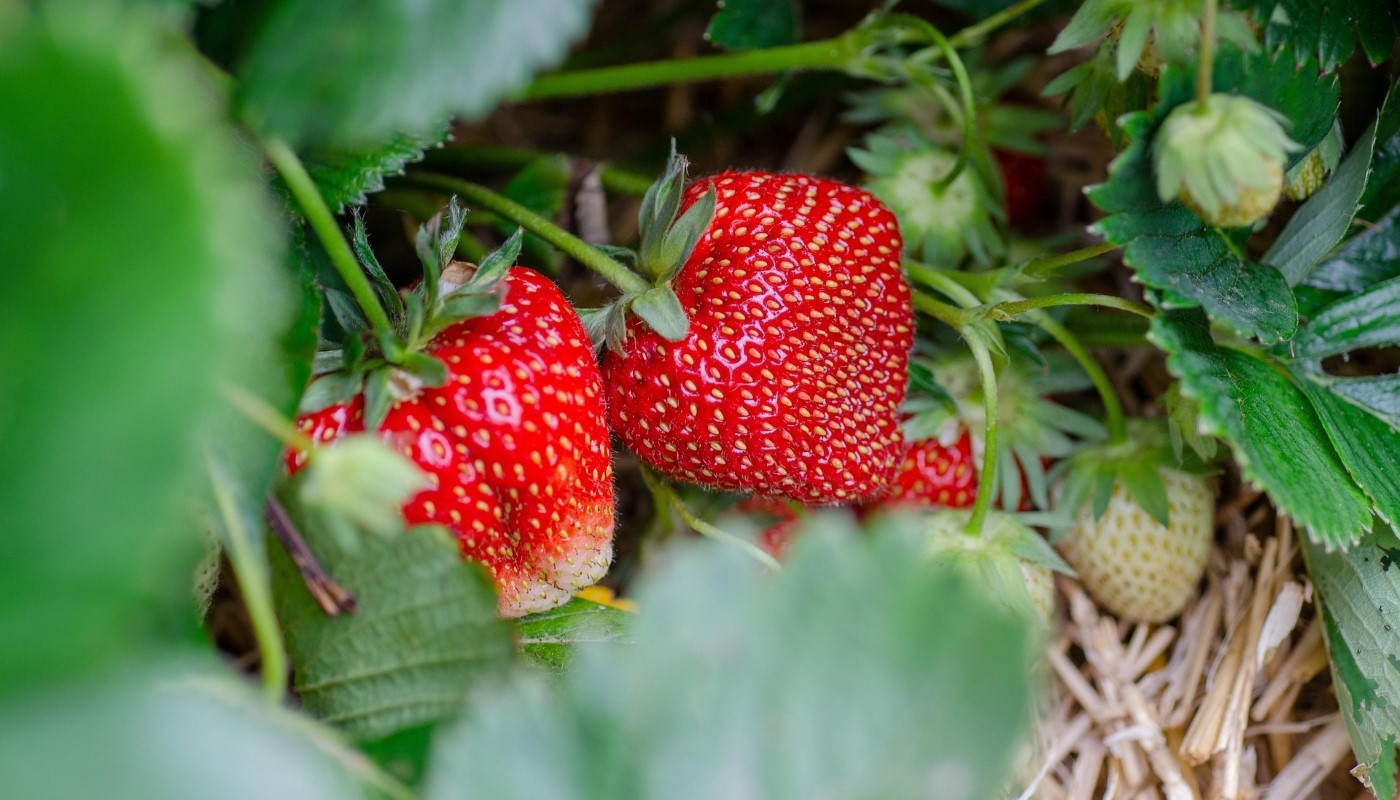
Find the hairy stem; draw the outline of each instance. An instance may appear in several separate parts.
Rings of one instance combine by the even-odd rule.
[[[949,275],[935,268],[916,262],[906,262],[905,269],[909,276],[919,282],[943,294],[965,308],[971,308],[982,304],[981,299],[970,289],[960,283]]]
[[[326,251],[332,264],[353,295],[378,339],[383,342],[397,334],[373,289],[341,232],[314,182],[292,148],[282,140],[273,138],[263,142],[265,153],[282,178],[312,229]]]
[[[1046,277],[1064,268],[1099,256],[1117,249],[1117,245],[1105,242],[1061,254],[1034,259],[1024,265],[1021,269],[1022,274],[1031,277]]]
[[[972,319],[972,315],[965,310],[939,300],[921,292],[915,291],[912,296],[912,303],[916,309],[948,325],[956,330],[960,330]]]
[[[1216,26],[1217,0],[1205,0],[1202,21],[1200,55],[1197,70],[1197,100],[1199,113],[1205,113],[1205,104],[1212,91],[1214,54],[1216,43]]]
[[[206,453],[206,467],[225,537],[228,556],[243,596],[260,656],[262,693],[272,702],[280,702],[284,693],[288,666],[288,657],[281,631],[276,619],[270,587],[270,578],[264,561],[255,555],[251,533],[245,525],[245,519],[239,510],[230,485],[213,460]]]
[[[996,370],[988,347],[977,335],[970,335],[965,331],[964,336],[978,366],[984,399],[985,427],[983,437],[983,461],[978,480],[978,490],[966,531],[971,535],[977,536],[981,534],[990,506],[996,483],[998,452],[998,418],[999,402]]]
[[[1092,293],[1060,293],[998,303],[988,308],[987,313],[993,318],[999,321],[1008,321],[1026,312],[1047,308],[1063,306],[1096,306],[1126,311],[1148,319],[1154,316],[1151,308],[1141,303],[1111,295]]]
[[[665,60],[557,73],[540,77],[519,96],[520,100],[537,100],[618,92],[737,76],[777,73],[792,69],[841,69],[858,57],[871,42],[869,31],[856,29],[834,38],[794,45],[703,56],[682,60]]]
[[[652,287],[646,280],[623,265],[539,214],[489,189],[467,181],[431,173],[411,172],[401,181],[416,187],[455,194],[463,198],[467,203],[479,206],[519,225],[562,251],[599,275],[626,294],[634,294],[647,291]]]
[[[1110,441],[1114,443],[1124,442],[1127,438],[1125,417],[1121,402],[1109,378],[1099,363],[1077,337],[1047,314],[1036,312],[1031,319],[1060,344],[1080,365],[1091,381],[1099,395],[1105,411],[1105,422],[1110,434]]]
[[[769,554],[753,543],[720,528],[700,518],[689,509],[670,484],[643,464],[641,471],[644,481],[655,497],[664,499],[667,504],[687,526],[706,537],[718,540],[737,547],[766,567],[775,571],[781,571],[781,564]]]

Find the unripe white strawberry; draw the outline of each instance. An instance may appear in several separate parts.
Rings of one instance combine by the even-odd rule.
[[[1225,94],[1212,94],[1202,102],[1194,101],[1180,104],[1167,115],[1154,139],[1153,150],[1159,196],[1165,201],[1175,197],[1209,224],[1229,228],[1250,226],[1267,216],[1277,203],[1284,185],[1284,165],[1288,153],[1301,148],[1284,133],[1285,117],[1248,98]]]
[[[1161,467],[1157,471],[1165,491],[1169,523],[1164,526],[1138,504],[1121,480],[1115,483],[1104,513],[1095,519],[1093,503],[1085,502],[1057,545],[1065,560],[1074,568],[1086,589],[1101,605],[1124,620],[1161,623],[1178,615],[1192,596],[1202,575],[1214,528],[1215,496],[1206,477]]]

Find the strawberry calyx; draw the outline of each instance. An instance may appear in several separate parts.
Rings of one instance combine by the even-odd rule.
[[[1055,352],[1043,354],[1039,364],[1016,351],[998,377],[998,460],[1009,468],[999,470],[998,485],[990,488],[992,499],[1004,508],[1021,508],[1027,495],[1034,508],[1049,507],[1047,464],[1070,456],[1088,442],[1102,441],[1108,434],[1095,418],[1053,401],[1051,395],[1087,389],[1089,381],[1068,356]],[[946,355],[916,357],[911,372],[918,393],[907,399],[903,409],[911,414],[904,423],[906,438],[914,442],[933,438],[952,448],[963,436],[970,436],[973,464],[981,465],[984,455],[985,407],[982,387],[975,361],[964,352]],[[936,391],[930,391],[927,383],[936,380]]]
[[[636,251],[613,246],[604,249],[610,256],[634,264],[638,271],[651,282],[651,289],[626,294],[602,308],[579,311],[587,332],[597,347],[605,346],[620,354],[627,337],[626,321],[630,312],[641,318],[662,337],[673,342],[683,340],[689,331],[689,320],[672,286],[673,281],[710,225],[716,207],[716,193],[713,186],[699,199],[683,210],[682,205],[689,163],[686,157],[677,153],[673,141],[671,154],[664,173],[647,189],[639,213],[640,244]]]
[[[847,156],[869,176],[864,186],[894,211],[905,240],[905,250],[925,262],[941,266],[957,266],[968,253],[979,263],[989,263],[1005,251],[1005,243],[997,224],[1005,217],[999,193],[1000,181],[985,147],[963,159],[947,147],[924,140],[910,129],[879,132],[866,136],[865,148],[850,148]]]
[[[468,213],[453,196],[447,208],[419,228],[414,245],[423,267],[423,279],[402,290],[395,289],[372,251],[362,217],[356,214],[352,239],[355,256],[391,319],[393,332],[373,337],[356,307],[332,301],[329,305],[346,335],[340,346],[320,351],[313,366],[314,379],[303,396],[298,412],[302,414],[349,402],[363,391],[367,429],[376,429],[394,402],[415,396],[422,388],[442,386],[448,379],[448,367],[426,348],[445,329],[466,319],[496,313],[504,299],[506,285],[503,280],[520,253],[523,232],[519,229],[478,265],[453,260]]]
[[[1101,518],[1108,508],[1115,484],[1121,484],[1135,503],[1163,526],[1169,525],[1169,503],[1160,470],[1167,469],[1205,477],[1214,472],[1194,449],[1175,448],[1166,426],[1161,420],[1133,419],[1128,421],[1128,436],[1126,441],[1106,443],[1085,448],[1061,462],[1051,472],[1051,478],[1059,484],[1056,512],[1059,517],[1072,518],[1089,502],[1094,520]]]

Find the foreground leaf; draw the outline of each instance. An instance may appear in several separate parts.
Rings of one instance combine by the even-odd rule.
[[[308,712],[359,739],[378,739],[409,727],[434,722],[457,713],[468,693],[480,683],[499,678],[514,661],[509,627],[496,616],[496,600],[488,578],[478,566],[462,561],[456,546],[442,528],[418,527],[391,537],[363,536],[351,548],[312,519],[289,508],[310,548],[330,576],[356,599],[357,611],[330,618],[314,600],[292,560],[280,546],[272,549],[275,595],[295,673],[294,687]]]
[[[9,798],[103,798],[107,800],[240,800],[277,797],[304,800],[341,800],[362,795],[358,779],[372,774],[373,765],[308,721],[263,703],[230,677],[191,679],[191,665],[179,659],[142,661],[139,668],[0,703],[0,795]],[[195,668],[206,675],[219,668],[211,663]]]
[[[1396,632],[1400,627],[1400,541],[1390,529],[1379,525],[1356,546],[1344,552],[1331,552],[1316,544],[1304,542],[1303,551],[1312,581],[1318,591],[1334,684],[1348,726],[1361,777],[1381,779],[1371,788],[1380,797],[1395,797],[1395,746],[1400,737],[1400,638]]]
[[[742,50],[792,44],[801,39],[801,14],[798,0],[722,0],[705,33],[705,37],[712,43],[725,50]]]
[[[278,4],[263,23],[239,70],[243,115],[256,129],[285,137],[295,144],[315,142],[340,147],[361,147],[404,132],[423,135],[451,114],[480,119],[503,98],[524,87],[535,73],[558,62],[572,43],[588,30],[593,0],[464,0],[452,3],[408,3],[397,0],[354,0],[339,5],[331,15],[320,0],[287,0]]]
[[[738,550],[707,542],[679,554],[638,593],[642,612],[632,648],[583,648],[553,693],[542,678],[521,678],[505,692],[478,698],[469,718],[440,734],[425,794],[431,800],[468,797],[517,798],[827,798],[850,797],[971,799],[995,796],[1027,713],[1028,630],[957,574],[936,571],[907,529],[864,538],[832,516],[812,524],[780,575],[765,575]]]
[[[186,635],[190,603],[186,589],[200,546],[189,511],[204,479],[198,450],[200,434],[229,446],[229,463],[254,464],[269,451],[259,440],[225,436],[244,429],[218,393],[227,382],[276,396],[268,375],[286,380],[274,343],[290,304],[278,271],[281,234],[254,160],[222,119],[220,92],[202,81],[198,56],[173,44],[158,16],[116,4],[48,3],[40,11],[7,7],[0,29],[0,242],[6,285],[0,296],[0,450],[0,501],[6,517],[0,543],[0,640],[16,644],[0,662],[0,692],[126,658],[157,637]]]
[[[405,165],[421,161],[427,150],[439,146],[447,139],[449,130],[446,125],[435,125],[422,135],[400,134],[372,147],[357,149],[316,148],[305,155],[305,165],[328,206],[338,212],[348,207],[367,203],[368,195],[383,190],[385,176],[403,175]]]

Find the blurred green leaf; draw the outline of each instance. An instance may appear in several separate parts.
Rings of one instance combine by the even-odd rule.
[[[679,552],[641,588],[636,643],[628,648],[585,647],[552,694],[544,677],[521,676],[508,690],[480,697],[464,721],[440,733],[424,796],[430,800],[475,796],[498,798],[805,798],[871,797],[955,800],[996,796],[1028,712],[1029,629],[960,576],[934,568],[913,526],[864,538],[839,517],[827,516],[808,527],[780,575],[768,575],[738,550],[707,542]]]
[[[1391,529],[1378,524],[1358,545],[1342,552],[1304,541],[1303,551],[1314,586],[1318,592],[1334,683],[1363,779],[1368,777],[1383,778],[1386,784],[1373,787],[1378,797],[1395,796],[1395,744],[1400,735],[1400,637],[1395,633],[1400,624],[1400,541]],[[1384,756],[1389,763],[1379,763]]]
[[[373,767],[363,757],[309,721],[262,702],[232,678],[193,677],[195,670],[208,674],[220,668],[214,664],[198,666],[177,660],[144,660],[123,673],[99,675],[84,683],[57,687],[0,704],[0,795],[9,798],[103,798],[107,800],[246,800],[250,798],[297,798],[301,800],[342,800],[362,795],[361,780],[372,775]]]
[[[430,127],[424,135],[402,134],[396,135],[373,147],[357,149],[314,148],[303,157],[306,168],[318,187],[328,207],[340,212],[347,206],[361,205],[367,202],[368,195],[383,190],[385,176],[403,175],[405,165],[421,161],[426,150],[440,146],[448,138],[449,128],[445,123]]]
[[[508,626],[497,617],[495,596],[489,580],[479,566],[462,560],[456,545],[442,528],[416,527],[392,537],[361,536],[349,543],[288,501],[287,509],[312,552],[332,579],[354,597],[357,610],[329,618],[309,592],[298,569],[282,547],[272,547],[273,580],[278,616],[282,620],[295,675],[294,687],[307,711],[358,739],[378,739],[416,725],[435,722],[456,713],[470,690],[501,675],[513,662],[514,647]],[[294,491],[283,492],[290,502]]]
[[[405,133],[424,136],[449,115],[482,118],[502,99],[525,86],[536,72],[557,63],[588,28],[594,0],[463,0],[451,3],[403,2],[396,0],[346,0],[329,13],[322,0],[284,0],[271,11],[238,68],[242,114],[256,130],[284,137],[297,145],[316,143],[342,148],[359,148]]]
[[[1371,163],[1372,171],[1363,200],[1362,217],[1373,222],[1392,212],[1400,201],[1400,85],[1393,85],[1383,104],[1377,121],[1374,153]]]
[[[1168,367],[1181,381],[1183,394],[1199,402],[1200,424],[1209,433],[1229,441],[1245,478],[1265,489],[1275,504],[1307,529],[1312,539],[1333,547],[1345,547],[1359,538],[1371,521],[1371,502],[1356,484],[1330,442],[1320,420],[1297,387],[1261,353],[1252,355],[1237,349],[1218,347],[1211,338],[1208,322],[1199,311],[1160,313],[1152,324],[1151,340],[1168,353]]]
[[[718,0],[718,9],[712,18],[705,33],[706,39],[723,50],[743,50],[778,46],[796,43],[801,39],[801,8],[798,0]]]
[[[1320,263],[1308,277],[1307,284],[1318,289],[1349,294],[1359,292],[1377,283],[1400,276],[1400,208],[1397,208],[1379,221],[1344,243]]]
[[[1237,0],[1231,4],[1239,8],[1253,8],[1257,19],[1264,27],[1264,40],[1267,49],[1285,48],[1296,52],[1296,65],[1303,68],[1306,58],[1315,59],[1324,73],[1330,73],[1351,56],[1358,38],[1367,57],[1374,65],[1391,54],[1400,24],[1400,12],[1392,0],[1331,0],[1321,3],[1311,0]]]
[[[1323,425],[1324,429],[1353,480],[1370,498],[1375,512],[1392,525],[1400,525],[1400,484],[1394,477],[1400,474],[1400,431],[1379,417],[1355,405],[1304,375],[1299,375],[1298,380]]]
[[[290,305],[278,268],[282,236],[252,156],[222,119],[219,91],[201,79],[202,65],[148,9],[57,2],[9,16],[0,31],[0,148],[5,157],[0,192],[0,253],[7,254],[6,289],[0,296],[0,357],[7,374],[0,386],[0,447],[9,455],[0,466],[0,502],[6,510],[6,534],[0,537],[0,639],[21,645],[0,661],[0,686],[56,676],[138,651],[170,612],[188,616],[187,577],[201,547],[190,512],[205,475],[197,456],[200,433],[239,468],[272,470],[267,441],[252,433],[218,395],[221,384],[233,383],[291,402],[275,341]]]
[[[517,625],[518,641],[525,655],[541,666],[553,671],[561,671],[567,668],[578,646],[595,643],[630,644],[636,615],[626,611],[575,597],[570,602],[549,611],[521,618]]]

